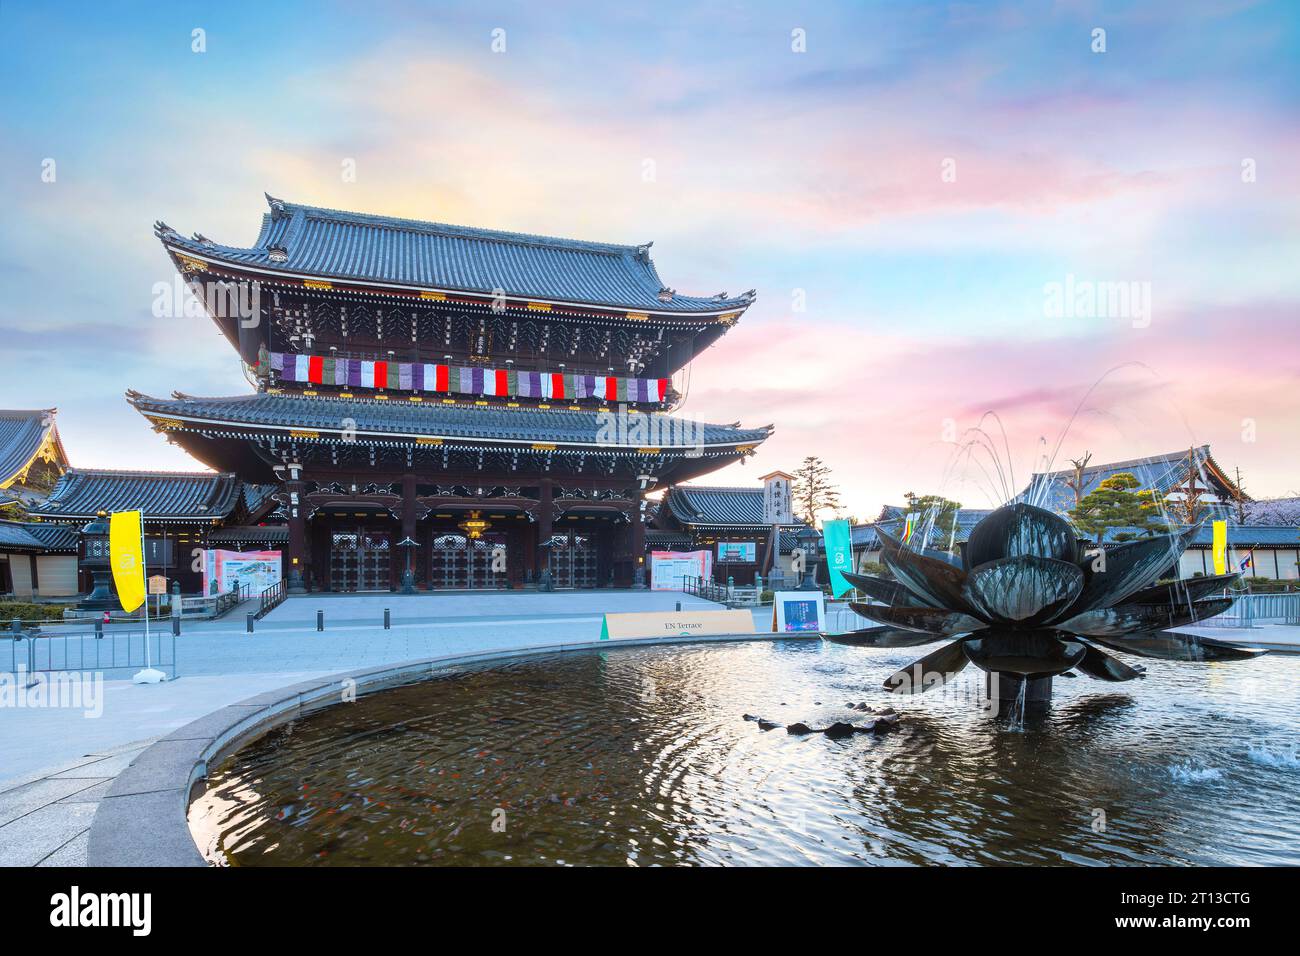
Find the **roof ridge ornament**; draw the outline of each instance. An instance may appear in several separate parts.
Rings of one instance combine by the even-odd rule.
[[[277,220],[286,215],[286,203],[282,200],[272,196],[267,192],[263,192],[271,211],[272,220]]]
[[[650,263],[650,251],[654,243],[652,241],[636,246],[636,259],[646,263]]]

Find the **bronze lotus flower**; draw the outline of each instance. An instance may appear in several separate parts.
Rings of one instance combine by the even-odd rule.
[[[830,639],[859,646],[906,647],[950,639],[949,643],[887,679],[887,689],[919,692],[946,680],[968,664],[1021,681],[1048,677],[1074,670],[1103,681],[1127,681],[1143,673],[1104,652],[1102,647],[1141,657],[1186,661],[1249,659],[1261,652],[1213,640],[1174,633],[1167,630],[1223,613],[1232,599],[1211,596],[1239,579],[1231,574],[1156,584],[1163,574],[1176,565],[1196,529],[1109,545],[1097,554],[1059,515],[1024,503],[998,508],[974,527],[958,558],[944,552],[911,548],[878,527],[884,563],[896,580],[857,574],[844,575],[857,589],[879,603],[851,603],[853,610],[880,625]]]

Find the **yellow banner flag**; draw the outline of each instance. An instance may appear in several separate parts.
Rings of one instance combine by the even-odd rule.
[[[110,524],[110,557],[113,579],[123,610],[129,613],[139,607],[145,600],[145,581],[142,548],[142,520],[140,511],[112,512]]]
[[[1221,575],[1226,573],[1227,560],[1226,556],[1227,546],[1227,520],[1215,520],[1212,525],[1213,533],[1213,547],[1212,551],[1214,570],[1215,575]]]

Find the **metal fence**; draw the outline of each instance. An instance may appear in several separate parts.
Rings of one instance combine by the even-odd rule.
[[[120,629],[104,628],[100,637],[92,630],[60,633],[42,633],[38,631],[0,632],[0,642],[9,644],[9,654],[0,653],[0,665],[7,664],[8,672],[43,672],[137,670],[146,667],[146,636],[143,629]],[[151,666],[166,671],[172,679],[178,676],[175,635],[165,628],[152,629],[148,636],[148,661]]]
[[[254,619],[260,619],[285,600],[286,592],[285,582],[282,578],[279,582],[261,591],[259,609],[254,615]]]
[[[1197,622],[1199,625],[1236,628],[1250,628],[1258,624],[1283,624],[1300,625],[1300,593],[1278,593],[1274,594],[1245,594],[1237,596],[1231,608],[1223,614]]]

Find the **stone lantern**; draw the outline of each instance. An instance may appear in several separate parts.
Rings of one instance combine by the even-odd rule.
[[[109,537],[110,521],[105,511],[99,511],[94,519],[81,529],[79,547],[79,568],[90,572],[92,576],[92,587],[88,596],[77,604],[78,608],[89,611],[110,610],[118,605],[112,587]]]
[[[810,525],[806,525],[796,533],[796,539],[804,557],[804,574],[798,590],[819,590],[816,581],[816,568],[818,557],[818,540],[820,536],[815,528]]]

